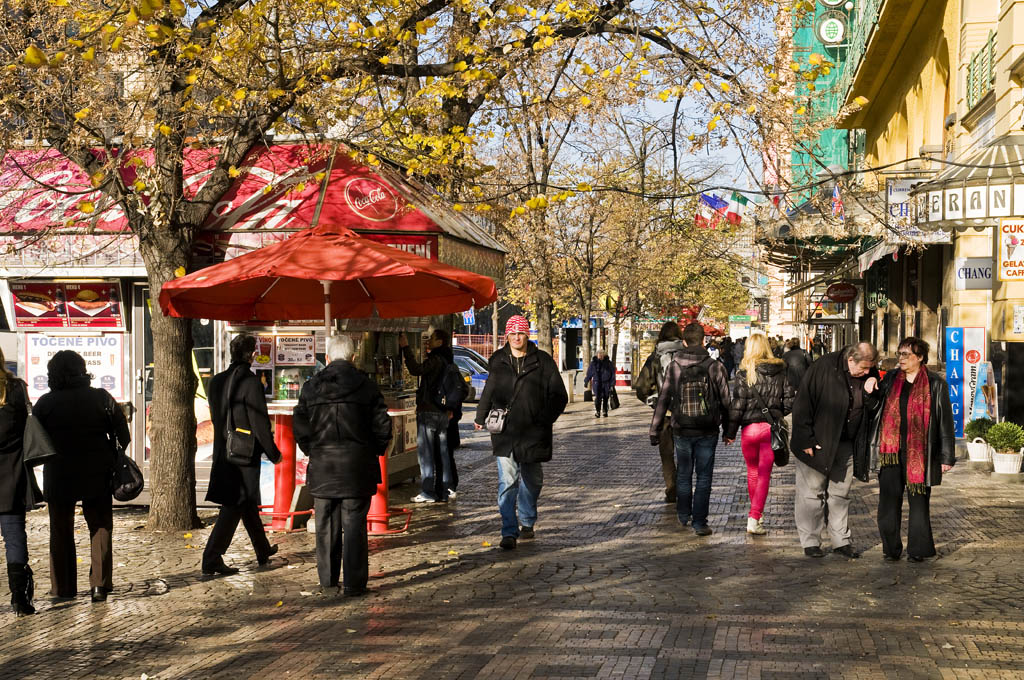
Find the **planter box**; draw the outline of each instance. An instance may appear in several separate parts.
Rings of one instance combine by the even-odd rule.
[[[1008,454],[996,452],[993,452],[992,457],[994,472],[1002,474],[1015,474],[1020,472],[1022,460],[1024,460],[1024,448],[1021,452]]]
[[[969,460],[973,462],[986,462],[991,460],[990,448],[986,441],[980,437],[975,439],[971,442],[967,442],[966,445],[968,452]]]

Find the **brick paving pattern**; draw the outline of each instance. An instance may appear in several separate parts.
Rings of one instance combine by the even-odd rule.
[[[547,465],[536,538],[509,552],[499,548],[495,468],[485,436],[470,432],[459,455],[461,483],[457,502],[416,508],[410,533],[371,539],[371,596],[359,599],[317,595],[312,534],[272,535],[282,548],[270,569],[259,569],[242,530],[225,559],[244,569],[234,577],[202,578],[198,563],[209,529],[171,535],[144,531],[142,509],[115,511],[115,591],[105,605],[88,602],[87,563],[80,568],[78,599],[59,603],[48,601],[47,519],[44,511],[30,514],[30,550],[37,579],[37,616],[16,620],[6,607],[0,618],[0,678],[386,678],[736,678],[767,679],[854,678],[1024,678],[1023,487],[999,483],[961,462],[932,497],[932,513],[939,558],[920,564],[883,562],[874,519],[878,485],[855,483],[851,515],[854,544],[865,551],[861,560],[804,558],[796,538],[792,514],[793,468],[776,469],[765,515],[768,536],[746,535],[747,487],[739,445],[718,448],[711,511],[712,537],[700,538],[677,524],[673,506],[664,504],[657,453],[646,441],[650,410],[628,397],[611,418],[595,420],[588,404],[573,404],[556,428],[556,459]],[[418,489],[410,484],[392,490],[392,506],[402,506]],[[78,516],[79,555],[87,554],[85,522]]]

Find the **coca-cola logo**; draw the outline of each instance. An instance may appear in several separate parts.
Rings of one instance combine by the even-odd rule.
[[[826,291],[826,297],[834,302],[841,303],[846,303],[850,302],[856,298],[858,293],[858,289],[855,285],[845,282],[841,282],[830,285]]]
[[[360,216],[368,220],[381,222],[391,220],[399,212],[399,201],[391,188],[379,181],[368,178],[356,178],[351,180],[346,184],[344,192],[345,199],[351,209]]]
[[[965,356],[967,363],[971,364],[975,364],[981,362],[981,353],[977,350],[972,349],[966,352]]]

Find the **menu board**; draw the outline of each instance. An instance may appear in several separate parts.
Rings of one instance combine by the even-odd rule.
[[[124,316],[119,283],[115,281],[73,282],[22,281],[10,283],[16,327],[22,329],[71,328],[82,329],[124,330]]]
[[[93,376],[92,386],[104,388],[118,401],[126,401],[128,397],[124,376],[124,367],[126,336],[119,333],[83,336],[65,335],[50,336],[40,333],[24,333],[24,378],[28,385],[29,396],[33,401],[50,390],[48,385],[47,362],[60,350],[73,350],[85,359],[88,372]]]
[[[276,341],[276,366],[315,366],[315,356],[314,335],[304,335],[302,336],[277,336]]]

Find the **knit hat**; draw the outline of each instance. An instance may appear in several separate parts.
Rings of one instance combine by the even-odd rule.
[[[513,333],[529,333],[530,328],[529,323],[525,317],[521,315],[514,315],[507,320],[505,331],[506,336]]]

